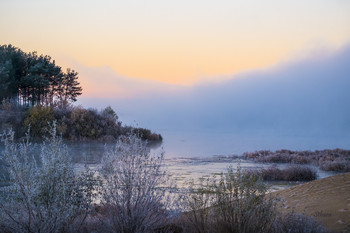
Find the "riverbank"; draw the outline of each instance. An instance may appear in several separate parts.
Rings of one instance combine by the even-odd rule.
[[[344,173],[313,181],[295,186],[282,190],[274,192],[273,194],[281,198],[281,200],[285,202],[285,206],[281,207],[281,211],[284,212],[291,211],[294,207],[296,212],[303,213],[314,218],[318,221],[331,232],[350,232],[350,173]]]

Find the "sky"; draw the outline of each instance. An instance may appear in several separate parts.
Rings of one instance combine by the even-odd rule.
[[[226,1],[192,0],[165,1],[161,0],[138,1],[92,0],[30,0],[1,0],[0,5],[0,44],[12,44],[26,51],[35,51],[52,56],[61,66],[74,68],[74,62],[90,67],[110,67],[116,74],[124,77],[159,81],[164,83],[189,86],[203,81],[224,79],[233,74],[248,70],[264,68],[283,61],[306,55],[313,50],[322,48],[336,49],[350,41],[350,2],[346,0],[269,1],[247,0]]]
[[[243,0],[228,1],[190,0],[167,1],[155,0],[142,1],[90,0],[0,0],[0,44],[12,44],[27,52],[36,51],[40,54],[50,55],[60,66],[78,71],[83,93],[77,103],[87,107],[102,108],[110,104],[125,123],[135,123],[161,133],[166,137],[165,144],[171,153],[186,153],[196,146],[198,154],[219,153],[242,152],[246,150],[279,148],[316,149],[339,147],[350,149],[350,97],[346,88],[350,86],[350,1],[340,0],[277,1]],[[213,146],[212,139],[217,146]]]
[[[133,95],[133,97],[116,99],[106,98],[82,98],[79,102],[85,106],[103,108],[107,103],[117,110],[120,119],[127,120],[127,123],[149,128],[163,135],[166,152],[180,156],[228,154],[266,149],[275,150],[282,148],[296,150],[316,150],[337,148],[350,149],[350,65],[350,43],[334,52],[315,57],[289,62],[262,70],[256,70],[239,74],[230,79],[214,83],[207,82],[191,87],[174,87],[167,85],[162,85],[163,92],[155,90],[150,94]],[[101,69],[99,73],[104,75],[108,84],[108,71]],[[129,85],[122,78],[119,82],[126,87]],[[146,82],[142,87],[148,86]]]

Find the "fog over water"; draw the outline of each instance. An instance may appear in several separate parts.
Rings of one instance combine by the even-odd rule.
[[[129,124],[137,124],[141,127],[149,128],[162,134],[164,138],[164,148],[168,157],[189,157],[219,155],[241,154],[245,151],[252,151],[262,149],[283,149],[310,150],[332,148],[350,149],[350,46],[346,46],[334,52],[315,55],[309,58],[282,64],[262,70],[258,70],[239,74],[223,81],[200,83],[191,87],[182,87],[159,83],[141,81],[139,87],[134,85],[137,81],[124,78],[112,73],[106,68],[98,68],[76,67],[82,78],[92,72],[100,77],[99,82],[103,82],[105,86],[115,86],[119,90],[141,91],[136,97],[120,98],[96,98],[80,97],[79,104],[88,107],[102,108],[109,105],[113,107],[123,122]],[[132,82],[135,89],[131,88],[128,82]]]

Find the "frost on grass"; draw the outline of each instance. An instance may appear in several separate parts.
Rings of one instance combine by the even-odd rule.
[[[2,134],[2,140],[5,146],[1,159],[8,175],[8,186],[1,188],[0,213],[0,230],[14,232],[60,232],[69,231],[73,228],[77,230],[83,224],[94,196],[93,193],[94,186],[93,173],[87,169],[80,174],[76,174],[72,164],[66,146],[62,143],[62,138],[56,135],[56,126],[54,122],[49,128],[49,135],[41,145],[41,149],[40,154],[36,155],[30,151],[32,147],[28,136],[26,140],[19,143],[14,142],[14,132],[11,130]]]
[[[268,187],[262,181],[261,177],[254,174],[248,175],[238,166],[238,170],[234,172],[232,168],[228,168],[227,173],[221,175],[219,179],[203,179],[201,184],[196,188],[191,187],[183,202],[188,211],[181,217],[179,225],[183,226],[184,232],[193,233],[249,233],[253,232],[268,233],[281,233],[288,232],[311,233],[319,233],[324,232],[324,228],[311,218],[304,215],[292,212],[285,214],[279,212],[277,208],[278,199],[267,194]]]
[[[257,176],[253,176],[249,177],[244,175],[239,167],[235,173],[232,168],[228,169],[226,174],[222,174],[219,179],[208,179],[206,183],[202,183],[197,189],[190,189],[189,194],[185,200],[185,204],[188,208],[188,213],[185,218],[187,223],[185,224],[186,232],[271,232],[273,220],[276,214],[273,200],[266,198],[267,188]]]

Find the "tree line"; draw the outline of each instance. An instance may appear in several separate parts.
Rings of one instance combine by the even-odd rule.
[[[11,45],[0,45],[0,100],[6,99],[10,99],[14,101],[19,105],[28,107],[32,106],[41,105],[51,106],[55,105],[64,107],[70,103],[75,102],[78,96],[82,94],[82,88],[78,80],[78,73],[70,68],[68,68],[65,73],[60,66],[56,65],[55,61],[50,56],[44,55],[38,55],[37,52],[31,52],[27,53],[18,48]]]
[[[16,138],[23,138],[30,127],[30,133],[33,138],[40,139],[45,135],[47,124],[56,120],[58,133],[62,135],[64,139],[83,141],[88,140],[111,141],[117,140],[119,136],[134,133],[138,134],[141,139],[151,142],[162,142],[161,135],[153,133],[148,129],[125,126],[118,119],[117,115],[112,108],[108,107],[103,110],[99,111],[95,109],[86,109],[80,106],[73,106],[73,104],[82,93],[82,88],[78,80],[78,72],[68,68],[65,73],[60,66],[56,65],[55,61],[49,55],[38,55],[36,51],[27,53],[18,48],[11,45],[0,45],[0,130],[5,130],[12,129],[16,131]]]

